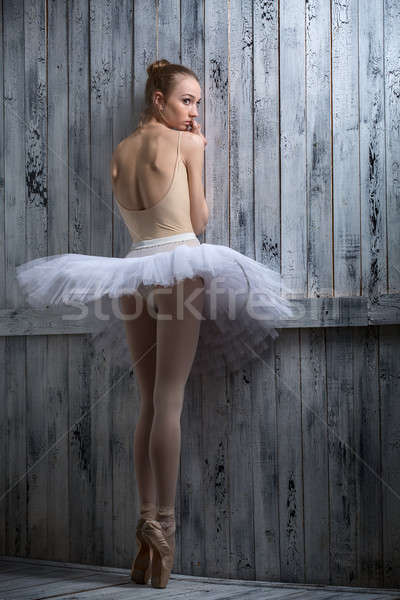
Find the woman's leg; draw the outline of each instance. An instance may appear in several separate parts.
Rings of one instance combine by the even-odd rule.
[[[128,343],[139,387],[141,401],[139,418],[134,432],[134,458],[136,478],[141,505],[139,514],[143,518],[154,518],[156,514],[156,505],[157,497],[155,480],[151,467],[149,452],[149,441],[154,412],[153,403],[153,393],[156,369],[156,319],[150,315],[147,309],[147,304],[144,298],[133,295],[120,297],[121,312],[127,315],[138,315],[133,320],[124,320]]]
[[[161,292],[157,290],[153,291],[154,305],[157,310],[157,343],[156,370],[153,395],[154,415],[150,438],[150,460],[157,484],[158,500],[158,510],[157,519],[162,520],[170,520],[174,512],[177,479],[179,466],[181,437],[180,420],[183,404],[185,385],[189,375],[196,352],[199,336],[204,299],[204,283],[202,277],[187,279],[170,288],[164,288]],[[183,306],[184,301],[189,300],[188,308]]]

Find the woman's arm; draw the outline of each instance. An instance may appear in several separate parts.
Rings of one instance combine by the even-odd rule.
[[[183,132],[182,157],[187,170],[189,188],[190,202],[190,216],[194,232],[197,236],[204,231],[208,221],[209,212],[205,198],[202,180],[202,174],[204,163],[204,144],[200,137],[192,134],[189,132]]]

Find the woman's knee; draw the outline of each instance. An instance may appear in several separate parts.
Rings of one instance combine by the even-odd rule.
[[[153,405],[154,413],[159,415],[164,412],[170,416],[174,415],[179,416],[183,408],[184,394],[186,381],[179,377],[180,378],[164,377],[158,377],[155,382],[153,394]]]

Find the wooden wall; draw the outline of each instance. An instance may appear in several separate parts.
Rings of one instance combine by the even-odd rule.
[[[2,204],[0,227],[5,239],[0,248],[0,352],[1,376],[0,554],[129,567],[134,553],[138,500],[133,463],[133,436],[140,401],[134,374],[91,354],[87,336],[91,323],[67,324],[54,309],[38,311],[23,305],[15,278],[15,266],[35,257],[66,252],[122,257],[129,245],[129,236],[115,207],[108,173],[112,148],[135,128],[140,112],[147,65],[158,57],[186,64],[200,75],[204,97],[201,121],[207,137],[204,182],[211,217],[202,241],[227,245],[278,270],[296,293],[304,316],[282,329],[268,359],[217,382],[210,378],[189,378],[182,418],[182,456],[177,495],[178,541],[174,572],[246,579],[394,587],[400,583],[400,338],[399,334],[400,248],[400,73],[400,9],[397,0],[275,0],[181,1],[3,0],[1,38],[0,176]]]

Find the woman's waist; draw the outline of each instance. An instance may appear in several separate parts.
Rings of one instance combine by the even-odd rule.
[[[185,232],[183,233],[175,234],[156,238],[146,239],[137,242],[133,242],[130,248],[127,256],[132,253],[132,255],[142,251],[144,252],[148,249],[151,251],[161,251],[168,248],[171,245],[178,245],[183,244],[192,245],[200,245],[200,242],[194,232]]]
[[[191,232],[186,232],[159,237],[156,237],[148,239],[144,239],[136,242],[134,241],[132,242],[131,249],[154,246],[162,245],[173,242],[184,241],[192,239],[197,239],[197,237],[193,231]]]
[[[195,236],[190,218],[186,218],[185,214],[178,216],[172,215],[165,215],[161,218],[156,218],[152,216],[142,222],[135,220],[125,219],[125,222],[131,235],[132,241],[132,248],[146,247],[155,244],[169,243],[172,239],[181,240],[189,239],[188,236],[192,238]]]

